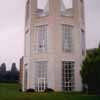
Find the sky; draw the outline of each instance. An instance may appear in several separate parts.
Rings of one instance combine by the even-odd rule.
[[[19,67],[19,60],[24,54],[24,29],[25,11],[25,4],[26,0],[0,0],[0,64],[6,61],[7,69],[10,69],[12,62],[16,62],[17,64],[18,69]],[[85,0],[85,12],[86,34],[86,48],[93,48],[97,47],[100,40],[100,7],[100,0]],[[44,0],[39,0],[39,6],[42,8],[45,4]],[[67,0],[63,0],[65,1]]]

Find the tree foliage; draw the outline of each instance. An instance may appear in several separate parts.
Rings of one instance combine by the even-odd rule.
[[[16,72],[17,70],[16,63],[12,63],[11,72]]]
[[[2,63],[0,67],[0,82],[17,82],[19,79],[19,71],[17,70],[16,63],[12,63],[11,70],[8,70],[7,72],[6,68],[6,64],[4,63]]]
[[[0,72],[6,72],[6,64],[4,63],[2,63],[0,68]]]
[[[81,73],[83,84],[87,85],[88,89],[88,91],[93,92],[100,92],[100,48],[99,48],[92,50],[88,52],[86,57],[84,61],[82,66]]]

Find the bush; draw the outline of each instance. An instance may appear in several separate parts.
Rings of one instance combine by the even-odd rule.
[[[99,93],[100,95],[100,48],[96,48],[98,49],[89,50],[85,59],[83,62],[81,70],[81,75],[83,84],[85,84],[88,88],[87,87],[88,93],[93,94],[98,94]]]
[[[31,89],[28,89],[25,91],[29,93],[30,92],[35,92],[35,90],[30,88]]]
[[[20,92],[22,92],[22,89],[19,89]]]
[[[47,88],[47,90],[46,88],[44,92],[54,92],[54,90],[50,88]]]

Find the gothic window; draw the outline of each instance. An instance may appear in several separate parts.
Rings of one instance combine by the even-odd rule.
[[[67,92],[72,91],[73,91],[74,87],[74,65],[75,65],[73,61],[64,61],[63,64],[63,86],[62,86],[64,91],[69,91]]]
[[[35,31],[35,36],[36,44],[34,45],[36,45],[35,50],[35,51],[39,53],[46,52],[47,50],[47,25],[42,25],[38,26],[35,26],[34,30],[35,29],[34,33]]]
[[[61,15],[64,16],[73,16],[73,0],[62,0],[61,7]]]
[[[84,1],[82,0],[80,0],[80,7],[81,11],[80,9],[81,13],[81,18],[83,25],[84,23]]]
[[[30,0],[28,0],[26,4],[26,20],[25,18],[26,26],[29,20],[30,7]]]
[[[63,0],[64,5],[66,9],[74,8],[73,7],[73,0]]]
[[[28,72],[27,68],[25,68],[24,77],[24,83],[25,87],[24,85],[25,89],[27,89],[27,82],[28,76]]]
[[[41,92],[43,92],[47,87],[47,63],[49,62],[45,61],[38,61],[40,62],[35,62],[35,73],[36,71],[35,76],[36,79],[35,80],[35,87],[36,91]]]
[[[81,40],[82,52],[83,57],[85,54],[85,32],[82,28],[81,30]]]
[[[82,2],[83,4],[83,0],[79,0]]]
[[[71,51],[72,49],[72,36],[73,26],[71,25],[64,24],[62,25],[63,37],[63,50],[66,51]]]
[[[49,9],[48,0],[38,0],[38,3],[37,8],[38,6],[37,12],[37,16],[41,16],[39,17],[44,16],[48,16]],[[42,4],[41,5],[41,3],[42,3]]]
[[[48,1],[49,0],[37,0],[38,2],[38,9],[45,9],[46,5]],[[41,3],[42,3],[42,4],[41,5]]]

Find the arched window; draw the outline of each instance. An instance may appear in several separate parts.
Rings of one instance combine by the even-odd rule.
[[[73,16],[73,0],[62,0],[61,7],[61,15],[66,16]]]
[[[74,8],[73,7],[73,0],[63,0],[64,5],[66,9]]]
[[[35,90],[38,92],[44,92],[47,87],[48,84],[47,79],[47,72],[48,62],[46,61],[36,61],[38,62],[34,62],[35,68]]]
[[[38,9],[45,9],[46,5],[48,1],[49,0],[37,0],[38,2]]]
[[[37,4],[38,10],[37,12],[38,16],[47,16],[48,14],[49,5],[48,4],[48,0],[38,0],[38,4],[37,2],[38,6]]]
[[[26,26],[29,20],[30,8],[30,0],[28,0],[26,4],[26,21],[25,19],[26,24]]]

